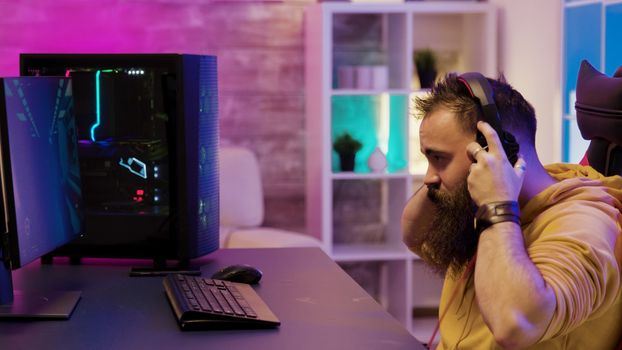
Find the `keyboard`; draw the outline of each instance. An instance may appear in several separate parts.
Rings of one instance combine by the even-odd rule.
[[[267,305],[250,285],[200,277],[177,274],[170,274],[165,277],[163,282],[166,295],[181,330],[212,329],[270,328],[279,326],[280,322]]]

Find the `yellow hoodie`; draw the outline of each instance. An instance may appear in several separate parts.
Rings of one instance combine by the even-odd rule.
[[[572,164],[555,164],[545,167],[550,174],[560,182],[539,193],[521,208],[521,223],[527,251],[531,259],[541,272],[544,279],[555,291],[557,306],[550,324],[539,343],[529,348],[534,350],[577,349],[613,349],[622,335],[622,291],[621,285],[622,239],[619,239],[622,226],[622,177],[604,177],[591,168]],[[472,276],[465,286],[460,284],[457,278],[446,277],[444,284],[439,309],[441,314],[448,308],[448,312],[440,326],[441,341],[437,349],[500,349],[490,331],[484,323],[475,296]],[[451,305],[446,305],[456,287],[461,291]]]

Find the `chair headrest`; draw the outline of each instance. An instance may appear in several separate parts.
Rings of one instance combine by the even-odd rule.
[[[609,77],[601,73],[585,60],[583,60],[580,67],[577,81],[575,106],[577,114],[577,121],[582,137],[587,140],[602,139],[615,144],[622,145],[622,65],[617,69],[613,77]]]

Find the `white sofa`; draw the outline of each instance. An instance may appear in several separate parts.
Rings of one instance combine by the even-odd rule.
[[[320,240],[305,234],[275,228],[263,227],[264,213],[264,200],[259,166],[256,156],[248,148],[233,146],[222,146],[219,153],[220,181],[220,248],[257,248],[321,246]]]

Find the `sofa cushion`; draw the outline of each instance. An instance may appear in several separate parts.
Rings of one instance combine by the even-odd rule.
[[[273,248],[296,247],[321,247],[320,241],[315,238],[308,235],[280,229],[259,227],[261,228],[229,230],[226,232],[221,231],[221,248]]]
[[[252,227],[261,226],[264,215],[264,209],[263,194],[260,171],[256,157],[250,150],[242,147],[234,147],[229,146],[220,148],[219,158],[220,202],[220,226],[243,227]]]

